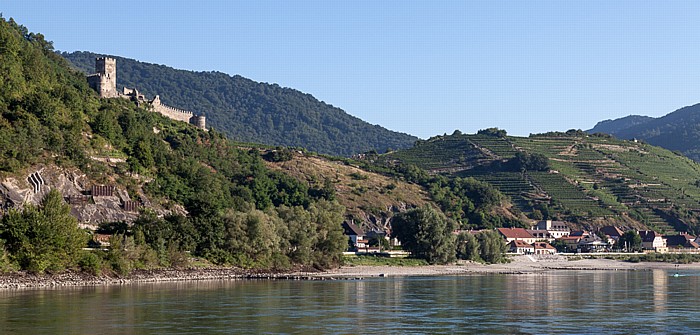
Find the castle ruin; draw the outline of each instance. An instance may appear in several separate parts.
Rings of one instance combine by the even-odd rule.
[[[116,86],[116,59],[108,57],[98,57],[95,63],[95,74],[92,74],[87,77],[88,83],[102,98],[122,98],[129,99],[136,102],[140,106],[147,106],[154,111],[174,120],[186,122],[194,125],[201,129],[206,130],[206,119],[205,115],[194,115],[192,112],[165,105],[161,103],[159,95],[157,95],[151,100],[146,99],[144,95],[139,93],[138,90],[124,87],[122,92],[117,91]]]

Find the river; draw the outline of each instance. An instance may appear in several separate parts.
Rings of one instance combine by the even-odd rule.
[[[679,278],[664,270],[644,271],[559,271],[548,274],[368,278],[361,280],[312,281],[258,280],[210,281],[31,290],[0,291],[0,334],[335,334],[368,333],[383,334],[485,333],[490,334],[631,334],[700,333],[700,319],[698,310],[700,275],[682,272]]]

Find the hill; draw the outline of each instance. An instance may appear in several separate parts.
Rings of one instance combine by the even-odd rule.
[[[410,147],[417,138],[406,134],[391,131],[377,125],[372,125],[346,113],[342,110],[320,101],[308,94],[274,84],[260,83],[237,75],[232,76],[219,72],[197,72],[174,69],[166,66],[146,63],[122,57],[115,57],[117,61],[117,87],[134,87],[149,97],[159,94],[163,103],[207,115],[208,124],[229,137],[239,141],[305,148],[319,153],[343,156],[374,150],[384,152],[390,148],[394,149]],[[88,52],[60,53],[85,74],[94,73],[94,57],[105,56]]]
[[[617,119],[611,120],[605,120],[597,123],[594,128],[587,131],[589,133],[599,133],[614,134],[625,130],[654,120],[654,118],[646,116],[636,115],[630,115],[625,117]]]
[[[587,133],[607,133],[621,139],[638,139],[673,151],[677,151],[696,161],[700,161],[700,131],[698,127],[700,123],[700,103],[679,109],[662,117],[654,118],[639,116],[630,116],[620,119],[603,121],[599,123]]]
[[[0,18],[0,122],[0,202],[3,208],[0,229],[0,271],[23,269],[38,272],[80,268],[94,273],[105,271],[123,275],[136,268],[187,266],[191,255],[215,263],[262,269],[283,269],[293,267],[328,267],[338,265],[347,244],[341,227],[346,211],[334,198],[333,192],[314,188],[282,173],[267,168],[258,150],[243,149],[216,130],[205,131],[186,123],[172,120],[139,107],[127,99],[101,99],[88,85],[84,74],[74,70],[66,60],[55,53],[50,42],[13,21]],[[83,251],[88,242],[99,249]],[[103,252],[103,242],[112,246]],[[98,236],[111,236],[108,241]]]
[[[639,142],[619,140],[607,135],[589,135],[581,131],[570,131],[565,133],[551,133],[535,135],[525,138],[490,132],[468,135],[457,132],[453,135],[433,137],[426,141],[419,141],[413,148],[394,152],[379,156],[377,162],[390,166],[414,165],[436,174],[441,174],[451,177],[471,177],[494,186],[510,198],[516,209],[533,219],[561,219],[579,223],[586,228],[610,224],[642,228],[649,227],[662,232],[681,231],[699,232],[698,215],[700,208],[700,165],[687,158],[662,148]]]
[[[335,197],[346,209],[346,218],[368,230],[381,231],[389,231],[391,220],[394,214],[406,211],[408,209],[422,206],[431,201],[429,194],[420,186],[412,183],[408,183],[380,174],[367,171],[346,161],[334,160],[317,156],[311,156],[295,153],[290,160],[277,162],[266,162],[267,166],[274,170],[280,171],[318,189],[322,189],[325,184],[333,185]]]
[[[339,265],[349,242],[340,224],[349,220],[371,230],[387,231],[395,214],[404,215],[402,223],[413,224],[411,216],[423,215],[438,233],[427,237],[443,240],[444,262],[454,258],[454,220],[448,220],[436,202],[450,202],[450,214],[465,212],[477,227],[520,223],[497,190],[474,180],[451,182],[438,178],[412,179],[422,171],[410,171],[400,175],[394,171],[345,158],[323,156],[301,149],[279,148],[231,141],[215,128],[207,131],[189,123],[173,120],[127,98],[102,98],[88,86],[85,74],[73,69],[67,60],[55,53],[50,42],[13,21],[0,17],[0,130],[0,201],[3,211],[0,220],[0,271],[28,270],[37,273],[79,269],[95,274],[126,275],[134,269],[192,266],[192,262],[233,266],[253,270],[322,269]],[[402,238],[411,239],[407,228]],[[299,93],[284,89],[294,96]]]

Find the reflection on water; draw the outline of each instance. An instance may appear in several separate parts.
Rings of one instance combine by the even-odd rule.
[[[410,333],[497,333],[501,334],[568,333],[691,333],[697,329],[695,308],[699,276],[692,275],[673,277],[664,270],[638,271],[555,272],[551,274],[458,276],[452,277],[412,277],[376,278],[354,281],[218,281],[151,284],[46,290],[0,291],[0,334],[86,334],[90,333],[113,334],[155,333],[182,334],[227,333],[333,333],[342,334],[360,332],[403,334]]]

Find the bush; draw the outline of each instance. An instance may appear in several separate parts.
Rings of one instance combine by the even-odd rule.
[[[102,257],[98,256],[96,253],[87,251],[82,254],[78,264],[83,272],[89,273],[96,276],[100,274],[102,269]]]

